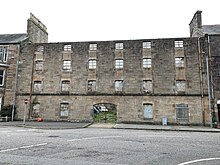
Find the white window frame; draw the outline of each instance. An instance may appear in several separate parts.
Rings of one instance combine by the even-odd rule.
[[[35,61],[35,70],[38,71],[42,71],[43,69],[43,61],[42,60],[39,60]]]
[[[4,55],[4,48],[0,47],[0,61],[3,61]]]
[[[71,71],[71,60],[63,60],[63,70],[67,71]]]
[[[61,83],[61,92],[69,92],[70,88],[70,81],[68,80],[62,80]]]
[[[37,93],[37,92],[41,92],[42,90],[42,81],[34,81],[33,87],[33,91]]]
[[[66,44],[65,46],[64,44],[64,51],[71,51],[72,50],[72,46],[70,44]]]
[[[143,67],[144,68],[151,68],[152,66],[152,59],[150,58],[143,58],[143,63],[142,61]]]
[[[123,90],[123,80],[116,80],[115,83],[115,91],[118,92],[122,92]]]
[[[176,48],[183,48],[183,41],[181,41],[177,40],[179,41],[174,41],[175,47]]]
[[[115,49],[118,50],[122,50],[123,48],[123,43],[116,43],[115,45]]]
[[[87,62],[89,62],[89,69],[96,69],[96,67],[97,63],[95,59],[91,59]]]
[[[175,57],[175,66],[178,67],[184,67],[184,57]]]
[[[5,70],[0,69],[1,72],[2,70],[2,76],[0,73],[0,78],[2,78],[2,83],[1,81],[0,86],[4,86],[5,76]]]
[[[149,103],[144,103],[143,105],[143,109],[144,113],[143,111],[144,115],[144,119],[153,119],[153,104]]]
[[[115,62],[115,68],[118,69],[122,69],[124,64],[124,60],[122,59],[116,59]]]
[[[143,49],[150,49],[151,47],[151,42],[143,42],[142,47],[143,45]]]
[[[176,80],[176,91],[179,92],[185,92],[186,88],[186,81],[184,80]]]
[[[60,103],[60,117],[68,117],[69,115],[69,103]]]
[[[94,51],[98,50],[97,49],[97,44],[89,44],[89,50]]]
[[[143,82],[142,89],[144,93],[148,93],[149,94],[153,92],[153,85],[152,80],[143,80]]]
[[[88,92],[95,92],[96,90],[96,80],[89,80],[88,83],[87,88]]]

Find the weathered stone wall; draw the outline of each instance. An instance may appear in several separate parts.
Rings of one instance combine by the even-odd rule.
[[[48,41],[48,35],[46,26],[37,18],[36,18],[31,12],[30,17],[27,22],[27,34],[29,38],[30,41],[34,43],[47,43]]]
[[[1,95],[3,98],[4,105],[12,105],[13,103],[15,89],[15,85],[16,69],[16,64],[19,57],[20,45],[18,44],[13,44],[9,45],[0,45],[2,47],[6,47],[8,51],[8,53],[7,62],[1,62],[1,69],[5,70],[4,85],[5,86],[0,87],[1,93]]]
[[[24,107],[23,101],[26,97],[30,101],[28,105],[30,112],[34,102],[40,103],[40,116],[48,120],[63,120],[60,116],[60,103],[64,102],[69,104],[69,115],[65,120],[81,120],[92,121],[91,110],[93,105],[99,103],[112,103],[117,105],[117,122],[137,122],[160,123],[163,116],[167,117],[169,123],[178,123],[176,119],[176,104],[188,104],[189,120],[186,124],[202,124],[203,120],[203,111],[201,97],[201,89],[199,69],[198,43],[197,38],[178,38],[176,39],[133,40],[127,41],[80,42],[70,43],[31,44],[28,44],[22,50],[19,68],[19,76],[17,94],[18,118],[22,118]],[[153,119],[146,119],[143,117],[144,113],[143,106],[146,103],[152,104],[153,110]],[[142,88],[143,80],[148,80],[152,81],[152,93],[145,93]],[[61,82],[67,79],[70,83],[70,87],[68,93],[61,92]],[[87,90],[89,80],[96,80],[96,90],[92,93]],[[115,92],[115,80],[123,80],[123,89],[119,92]],[[184,66],[180,68],[175,67],[175,57],[180,57],[184,59]],[[186,83],[184,91],[177,91],[176,82],[178,79]],[[143,68],[143,58],[151,58],[151,68]],[[35,81],[41,82],[41,91],[37,93],[33,91],[33,86]],[[43,65],[42,70],[36,70],[36,58],[42,58]],[[66,59],[71,61],[71,68],[67,71],[63,69],[63,63]],[[89,69],[89,59],[96,59],[96,69]],[[123,60],[123,68],[115,68],[115,59]],[[142,44],[146,41],[151,42],[151,48],[147,49],[142,48]],[[174,41],[183,41],[183,47],[179,48],[175,48]],[[97,50],[93,51],[89,50],[89,44],[97,44]],[[123,49],[115,50],[115,43],[123,43]],[[71,45],[71,51],[64,51],[64,45]],[[38,46],[43,46],[43,52],[36,52]]]

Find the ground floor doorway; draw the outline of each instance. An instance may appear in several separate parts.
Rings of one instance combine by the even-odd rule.
[[[98,123],[115,123],[117,120],[117,106],[115,104],[109,103],[99,103],[94,105],[93,106],[92,112],[93,116],[93,122]]]

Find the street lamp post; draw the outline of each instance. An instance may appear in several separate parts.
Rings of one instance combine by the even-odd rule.
[[[25,125],[26,112],[27,107],[28,99],[25,99],[24,103],[25,101],[25,105],[24,116],[23,121],[23,125]]]

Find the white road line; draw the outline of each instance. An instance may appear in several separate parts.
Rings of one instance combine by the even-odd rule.
[[[144,137],[157,137],[170,138],[183,138],[183,136],[179,136],[167,135],[140,135],[137,137],[141,137],[139,138]],[[184,138],[188,138],[188,136],[184,136]]]
[[[123,136],[103,136],[101,137],[92,137],[86,138],[76,139],[66,140],[69,142],[77,141],[84,140],[88,140],[101,139],[114,138],[120,138]]]
[[[0,131],[0,133],[10,133],[12,131]]]
[[[42,146],[47,145],[47,143],[42,143],[34,145],[33,145],[18,147],[19,148],[14,148],[2,150],[0,150],[0,153],[11,151],[22,149],[30,148]]]
[[[200,159],[186,162],[179,164],[177,165],[186,165],[198,162],[207,161],[216,160],[220,160],[220,158],[208,158],[206,159]]]

